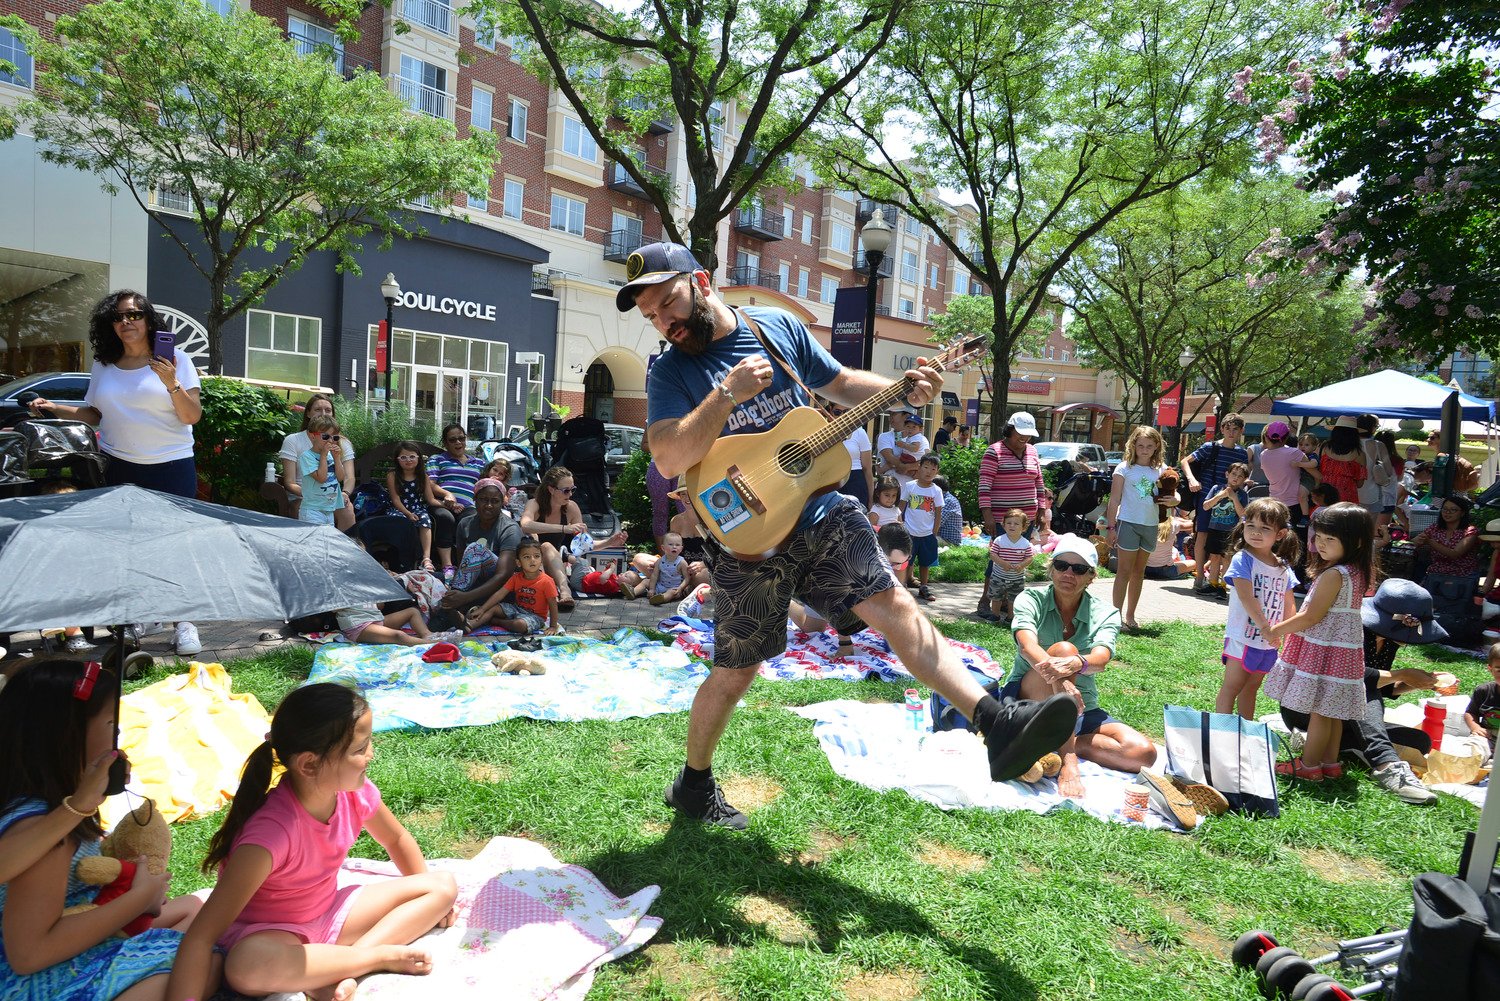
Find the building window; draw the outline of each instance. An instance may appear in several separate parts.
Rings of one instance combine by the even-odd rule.
[[[467,200],[468,207],[474,210],[484,212],[488,212],[488,201],[487,194],[481,193],[468,193]]]
[[[472,87],[471,98],[471,116],[470,125],[472,130],[493,131],[493,93],[476,85]]]
[[[563,135],[562,148],[565,153],[593,163],[597,163],[597,148],[593,138],[578,120],[568,116],[563,116]]]
[[[398,81],[398,92],[412,110],[438,118],[449,119],[448,96],[446,90],[447,71],[402,53]]]
[[[826,304],[834,304],[839,288],[839,283],[836,278],[824,277],[821,280],[821,290],[820,297],[822,302]]]
[[[957,272],[954,277],[953,292],[955,296],[969,295],[969,282],[968,275],[963,272]]]
[[[801,240],[804,244],[812,244],[813,220],[813,215],[810,213],[803,213],[802,219]]]
[[[497,35],[494,26],[490,24],[483,18],[476,19],[474,33],[476,46],[492,52],[496,51]]]
[[[835,222],[830,225],[830,245],[833,250],[843,253],[851,253],[853,246],[853,229],[847,225]]]
[[[903,219],[903,228],[906,234],[913,236],[920,237],[922,228],[920,223],[912,214],[907,214]]]
[[[334,31],[325,26],[294,15],[289,15],[287,33],[299,55],[307,56],[321,53],[331,57],[340,74],[345,72],[344,51],[343,42]]]
[[[524,189],[524,182],[511,178],[506,178],[504,182],[503,215],[509,218],[520,220],[522,216]]]
[[[510,100],[510,106],[508,130],[508,138],[522,144],[526,144],[528,131],[527,116],[529,106],[513,97]]]
[[[919,281],[918,256],[915,251],[904,251],[903,257],[901,281],[915,284]]]
[[[909,318],[914,318],[915,314],[915,306],[913,300],[901,297],[899,305],[900,314],[904,317]]]
[[[33,66],[31,57],[20,40],[8,29],[0,27],[0,59],[15,65],[15,73],[0,72],[0,82],[28,89],[32,87]]]
[[[797,287],[797,295],[802,298],[807,298],[809,289],[809,282],[810,274],[808,269],[799,267]]]
[[[230,12],[236,9],[239,5],[238,0],[204,0],[206,8],[207,7],[221,16],[228,16]]]
[[[789,292],[791,274],[790,269],[790,265],[786,263],[780,263],[778,270],[778,290],[784,293]]]
[[[713,150],[722,150],[724,137],[724,115],[722,102],[716,101],[711,104],[706,116],[709,124],[709,140]]]
[[[585,201],[554,192],[551,201],[551,229],[565,232],[582,237],[584,233]]]
[[[245,374],[247,378],[306,386],[319,386],[321,323],[319,318],[251,309],[247,313],[247,350]]]
[[[929,288],[936,290],[939,286],[939,269],[937,264],[931,264],[929,270]]]
[[[162,211],[186,214],[190,214],[194,211],[189,190],[186,186],[172,184],[166,181],[159,181],[155,187],[155,208]]]
[[[790,206],[783,206],[783,224],[782,233],[788,237],[795,231],[795,214],[794,209]]]
[[[1070,361],[1070,352],[1067,350],[1063,350],[1061,357],[1061,361],[1065,363]]]
[[[401,9],[401,17],[405,20],[422,26],[437,33],[451,36],[453,29],[453,12],[451,7],[440,0],[404,0]]]

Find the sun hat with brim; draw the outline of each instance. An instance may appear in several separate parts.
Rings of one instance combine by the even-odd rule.
[[[1365,598],[1360,609],[1364,628],[1376,634],[1403,644],[1416,645],[1445,642],[1448,638],[1447,630],[1433,618],[1431,594],[1416,582],[1399,578],[1390,578],[1382,583],[1373,597]],[[1412,628],[1396,620],[1395,615],[1411,615],[1419,620],[1419,628]]]
[[[1357,430],[1358,428],[1357,421],[1355,417],[1348,415],[1339,416],[1333,426],[1337,428],[1345,428]]]
[[[671,280],[681,275],[693,273],[704,269],[688,248],[680,244],[660,242],[643,246],[629,255],[626,262],[627,283],[617,291],[616,303],[618,312],[628,312],[635,307],[636,296],[641,288]]]
[[[1485,527],[1484,531],[1479,534],[1479,539],[1492,542],[1500,542],[1500,519],[1495,519],[1488,522]]]

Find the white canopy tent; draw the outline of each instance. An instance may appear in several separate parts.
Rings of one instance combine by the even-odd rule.
[[[1273,403],[1271,413],[1279,415],[1335,418],[1347,414],[1372,413],[1382,418],[1441,420],[1443,403],[1456,392],[1445,386],[1428,382],[1395,370],[1384,371],[1343,381]],[[1493,402],[1458,392],[1464,420],[1493,424],[1495,418]]]

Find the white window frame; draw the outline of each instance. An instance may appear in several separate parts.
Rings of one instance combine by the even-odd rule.
[[[915,305],[914,300],[902,297],[899,301],[899,314],[904,317],[909,318],[915,318]]]
[[[853,228],[843,223],[833,222],[830,226],[830,248],[838,252],[845,253],[852,253],[854,237]]]
[[[0,75],[0,84],[27,90],[34,89],[35,68],[33,59],[16,34],[8,29],[0,27],[0,59],[4,59],[15,65],[17,73]]]
[[[782,218],[783,216],[783,235],[789,238],[794,231],[795,223],[795,210],[789,205],[783,207]]]
[[[492,132],[494,123],[493,119],[494,97],[494,92],[490,89],[477,84],[471,84],[470,119],[471,130],[476,129]],[[485,110],[480,125],[478,110],[480,104],[484,104]]]
[[[498,37],[495,28],[487,22],[483,17],[475,19],[474,32],[474,39],[476,47],[482,48],[492,53],[496,51]]]
[[[778,267],[778,290],[784,294],[789,292],[791,285],[791,268],[789,263],[783,262]]]
[[[252,373],[252,354],[288,355],[298,358],[311,358],[313,366],[313,381],[301,385],[319,386],[321,371],[321,351],[322,321],[320,317],[258,309],[250,309],[246,311],[245,346],[245,372],[247,378],[261,378]],[[297,350],[286,351],[275,348],[275,324],[278,317],[290,318],[296,322],[295,339],[300,340],[303,321],[313,325],[315,342],[313,351],[307,352]],[[258,316],[268,317],[271,331],[271,348],[252,347],[251,325]]]
[[[920,280],[919,273],[918,254],[913,251],[903,251],[901,280],[913,284],[918,284]]]
[[[580,237],[584,236],[587,205],[586,199],[580,199],[559,191],[552,191],[551,196],[551,210],[549,214],[549,228],[555,231],[568,233]],[[561,200],[565,218],[562,227],[556,224]],[[573,228],[575,206],[577,229]]]
[[[518,178],[506,176],[503,183],[503,192],[502,213],[504,217],[518,220],[522,219],[524,209],[525,181]],[[513,191],[515,196],[515,213],[511,212],[511,202]]]
[[[487,213],[489,208],[488,192],[483,193],[467,193],[467,205],[470,209]]]
[[[929,269],[929,288],[936,290],[939,286],[939,268],[937,264],[930,264]]]
[[[802,216],[801,242],[810,245],[813,241],[813,233],[814,219],[812,213],[808,212],[804,212]]]
[[[955,273],[953,288],[953,296],[969,295],[969,278],[967,274],[962,271]]]
[[[823,276],[820,281],[820,298],[823,303],[832,305],[834,303],[840,286],[837,278],[827,276]]]
[[[563,134],[560,146],[561,152],[592,164],[598,164],[598,148],[592,136],[578,119],[565,114],[562,116]]]
[[[798,272],[797,293],[798,297],[805,299],[808,297],[810,274],[809,269],[805,268],[799,268]]]
[[[524,146],[527,141],[529,107],[527,103],[511,95],[508,102],[510,108],[507,129],[507,138]]]

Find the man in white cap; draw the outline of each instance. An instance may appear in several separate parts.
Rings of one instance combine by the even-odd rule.
[[[905,588],[899,587],[862,507],[832,491],[811,496],[791,537],[777,553],[763,560],[742,560],[726,550],[714,561],[715,643],[713,668],[696,693],[690,717],[685,766],[666,791],[666,803],[687,817],[738,830],[747,827],[747,817],[727,803],[712,774],[712,757],[734,710],[766,659],[786,650],[785,617],[792,597],[811,606],[845,635],[870,625],[882,632],[906,668],[964,712],[987,743],[991,779],[1001,781],[1017,777],[1072,730],[1078,709],[1067,695],[1036,702],[999,700],[983,692]],[[700,463],[721,435],[767,431],[795,407],[811,405],[807,388],[843,405],[855,405],[890,387],[890,380],[840,366],[793,315],[776,308],[731,309],[712,289],[709,276],[687,248],[670,243],[644,246],[627,261],[628,282],[616,295],[622,313],[634,307],[672,347],[653,365],[648,381],[648,440],[660,474],[671,479]],[[938,371],[921,364],[904,374],[914,385],[907,402],[919,407],[935,397],[942,381]]]

